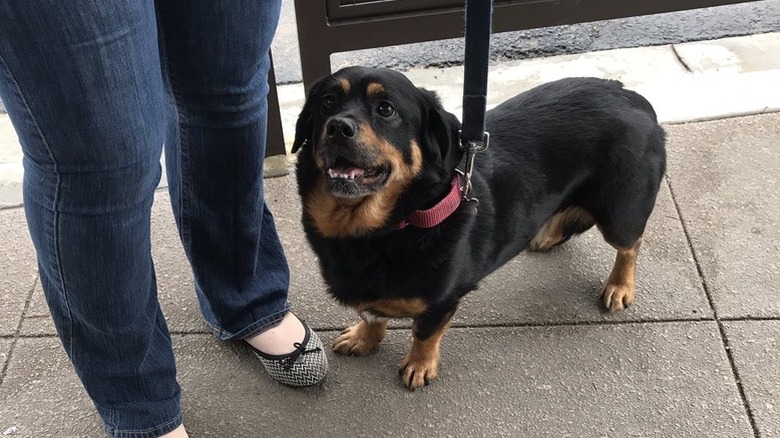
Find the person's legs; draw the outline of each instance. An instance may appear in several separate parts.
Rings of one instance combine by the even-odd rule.
[[[268,52],[277,24],[280,7],[280,0],[167,0],[158,2],[159,25],[162,38],[162,56],[173,98],[170,107],[173,122],[169,128],[165,149],[169,186],[174,212],[182,241],[194,272],[196,288],[204,317],[215,334],[222,340],[247,338],[279,323],[290,307],[287,301],[289,270],[275,227],[273,217],[263,199],[263,164],[266,136]]]
[[[203,315],[213,332],[222,340],[244,339],[252,346],[271,375],[282,383],[297,386],[314,384],[323,378],[327,369],[327,359],[318,337],[288,311],[289,269],[275,227],[273,217],[263,198],[263,165],[267,129],[268,53],[280,11],[280,0],[168,0],[157,2],[164,66],[171,94],[170,111],[173,115],[166,142],[166,163],[172,203],[182,242],[194,272],[196,289]]]
[[[160,174],[159,158],[165,134],[163,88],[153,0],[98,2],[83,0],[65,2],[49,1],[0,2],[0,93],[20,138],[25,156],[24,202],[31,234],[37,250],[41,281],[57,330],[65,350],[112,437],[155,437],[171,431],[181,424],[179,393],[170,337],[157,300],[155,279],[150,250],[150,207]]]

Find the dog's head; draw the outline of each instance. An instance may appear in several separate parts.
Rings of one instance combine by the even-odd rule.
[[[293,152],[303,149],[298,159],[298,182],[304,205],[304,215],[308,215],[319,233],[326,237],[360,236],[387,226],[392,219],[399,219],[403,212],[428,207],[431,202],[435,203],[448,186],[454,170],[462,156],[458,143],[459,122],[456,117],[443,109],[435,93],[416,87],[403,75],[392,70],[349,67],[323,78],[312,86],[297,123]]]

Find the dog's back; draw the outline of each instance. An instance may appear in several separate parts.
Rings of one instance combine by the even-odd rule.
[[[613,206],[618,201],[631,203],[619,215],[631,217],[630,231],[614,231],[612,238],[616,244],[627,245],[642,232],[653,205],[665,167],[664,133],[649,102],[639,94],[623,88],[621,82],[594,78],[568,78],[540,86],[506,101],[489,112],[486,117],[486,127],[491,136],[491,148],[478,156],[474,195],[488,208],[475,223],[474,234],[492,249],[485,251],[485,275],[524,249],[545,250],[598,223],[612,224],[617,220]],[[534,238],[554,214],[567,211],[561,240],[544,244]]]

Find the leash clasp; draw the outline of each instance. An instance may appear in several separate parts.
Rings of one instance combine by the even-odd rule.
[[[483,137],[481,141],[462,139],[462,131],[460,131],[458,136],[461,136],[461,144],[462,148],[466,148],[475,152],[482,152],[488,149],[490,137],[489,132],[485,131],[483,133]]]
[[[462,191],[462,195],[463,201],[467,203],[475,214],[479,203],[478,199],[468,196],[472,189],[472,178],[476,154],[485,151],[489,146],[489,132],[484,132],[482,141],[464,140],[462,142],[462,146],[466,151],[465,169],[462,173],[464,177],[464,187]]]

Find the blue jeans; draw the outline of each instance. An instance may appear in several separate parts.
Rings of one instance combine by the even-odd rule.
[[[159,306],[150,247],[150,207],[161,175],[160,158],[164,143],[173,214],[195,278],[195,286],[204,318],[221,340],[245,338],[278,323],[288,310],[289,271],[271,214],[263,199],[263,163],[266,135],[268,51],[278,21],[280,0],[71,0],[26,0],[0,3],[0,93],[23,146],[25,173],[24,188],[25,210],[38,258],[41,281],[62,345],[112,437],[155,437],[175,429],[181,422],[178,387],[169,332]]]

